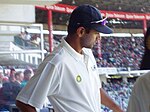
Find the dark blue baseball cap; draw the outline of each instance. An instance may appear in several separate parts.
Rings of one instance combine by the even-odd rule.
[[[83,4],[85,5],[81,5],[76,8],[75,8],[70,17],[69,23],[68,27],[75,27],[79,25],[82,26],[89,28],[94,29],[99,32],[101,33],[108,34],[113,33],[113,30],[107,26],[106,25],[107,20],[106,19],[108,18],[103,18],[100,12],[97,8],[93,6],[88,4]]]

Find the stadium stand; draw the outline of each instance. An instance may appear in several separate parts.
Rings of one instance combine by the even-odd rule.
[[[117,68],[121,67],[125,67],[125,68],[129,67],[133,70],[138,70],[139,68],[139,67],[143,53],[144,49],[143,42],[143,37],[130,37],[132,38],[126,37],[104,37],[103,36],[101,44],[102,43],[101,47],[102,51],[102,59],[98,64],[99,67],[117,67]],[[96,47],[95,50],[93,51],[96,51]],[[96,55],[95,56],[96,58]]]
[[[111,81],[106,84],[103,83],[102,85],[103,87],[112,98],[120,105],[121,105],[121,107],[125,110],[127,109],[127,105],[129,100],[129,97],[131,94],[132,89],[134,82],[127,82],[119,81],[115,80],[117,81],[111,82]],[[107,107],[103,106],[102,107],[103,111],[106,112],[110,112],[110,111]]]

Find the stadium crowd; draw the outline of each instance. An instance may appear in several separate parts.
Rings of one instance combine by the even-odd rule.
[[[115,81],[108,81],[108,83],[106,84],[102,83],[102,86],[113,99],[125,110],[127,109],[127,107],[130,95],[131,95],[133,85],[135,81],[126,82],[117,80]],[[103,112],[111,112],[111,110],[104,106],[102,106],[102,108]]]
[[[22,88],[23,88],[33,75],[34,73],[32,69],[18,70],[17,70],[14,68],[9,68],[11,69],[6,72],[6,73],[2,71],[0,73],[0,86],[1,84],[0,91],[0,112],[9,112],[10,106],[11,105],[15,104],[15,101],[16,97]]]
[[[99,56],[98,54],[99,52],[97,51],[98,49],[97,45],[94,46],[94,50],[93,51],[95,56],[97,60],[97,63],[99,67],[118,67],[116,68],[122,67],[126,68],[130,67],[133,71],[133,69],[135,70],[139,69],[139,65],[140,65],[143,54],[144,48],[143,40],[144,41],[143,37],[131,37],[133,38],[125,37],[103,37],[101,40],[101,57],[97,57]]]

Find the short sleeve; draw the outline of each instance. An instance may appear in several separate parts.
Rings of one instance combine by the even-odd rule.
[[[43,66],[43,70],[37,74],[33,76],[26,86],[23,88],[17,97],[17,100],[19,100],[25,103],[33,106],[37,108],[42,108],[44,102],[48,95],[57,94],[58,90],[59,82],[58,84],[59,80],[59,77],[57,71],[57,69],[53,64],[49,63],[44,67]]]

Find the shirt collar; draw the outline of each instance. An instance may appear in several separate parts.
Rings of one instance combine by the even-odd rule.
[[[65,47],[65,48],[69,53],[72,57],[74,57],[78,62],[78,60],[82,60],[83,62],[83,55],[75,51],[65,40],[66,39],[62,39],[61,46],[64,47]]]

